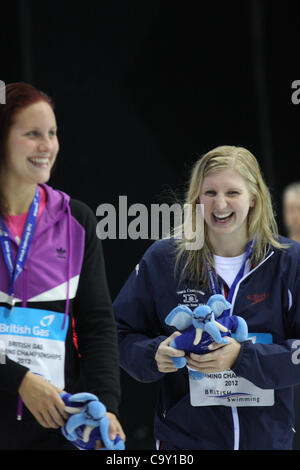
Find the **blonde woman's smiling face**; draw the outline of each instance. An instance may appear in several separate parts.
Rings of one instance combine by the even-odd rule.
[[[249,191],[245,180],[235,169],[226,169],[211,173],[204,178],[200,198],[200,203],[204,205],[204,218],[207,225],[209,239],[227,235],[230,235],[231,241],[233,241],[232,237],[236,237],[237,243],[247,237],[247,218],[250,207],[254,206],[255,200],[251,195]]]

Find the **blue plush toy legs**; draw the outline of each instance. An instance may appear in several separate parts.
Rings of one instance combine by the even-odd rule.
[[[235,332],[235,338],[238,342],[242,342],[246,340],[248,336],[248,327],[246,321],[241,317],[237,316],[238,322],[238,326]]]
[[[182,368],[186,365],[187,361],[186,361],[185,357],[177,357],[171,356],[172,361],[176,368]],[[173,349],[178,349],[176,343],[174,339],[173,339],[171,343],[170,342],[170,347],[175,348]]]
[[[189,376],[191,380],[201,380],[205,375],[205,373],[200,372],[193,369],[190,369],[189,367]]]

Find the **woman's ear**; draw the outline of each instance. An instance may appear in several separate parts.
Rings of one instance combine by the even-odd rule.
[[[256,198],[254,195],[251,199],[250,203],[250,207],[254,207],[256,203]]]

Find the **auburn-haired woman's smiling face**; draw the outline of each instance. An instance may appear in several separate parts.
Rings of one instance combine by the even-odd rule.
[[[48,181],[52,167],[54,163],[59,149],[59,145],[57,137],[57,126],[54,113],[50,105],[43,100],[23,108],[15,117],[8,136],[6,148],[5,165],[5,172],[6,178],[15,180],[16,184],[21,184],[25,183],[32,184],[44,183]]]

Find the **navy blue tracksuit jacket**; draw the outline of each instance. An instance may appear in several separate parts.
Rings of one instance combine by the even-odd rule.
[[[176,305],[185,304],[192,308],[207,301],[211,294],[203,286],[195,290],[188,280],[180,283],[174,275],[175,245],[173,239],[154,242],[133,271],[114,302],[114,307],[119,333],[120,362],[123,369],[135,379],[142,382],[160,381],[160,390],[155,415],[154,430],[155,438],[171,448],[189,450],[201,449],[239,450],[260,449],[291,449],[294,431],[293,386],[300,383],[300,244],[281,237],[280,241],[291,244],[289,248],[283,251],[271,247],[264,261],[244,275],[235,290],[232,313],[245,318],[250,333],[257,335],[263,333],[272,337],[272,344],[265,344],[249,341],[242,343],[240,354],[231,370],[238,376],[246,379],[260,388],[274,390],[274,404],[270,406],[191,406],[190,398],[188,371],[186,367],[173,373],[162,373],[158,371],[155,356],[159,344],[176,330],[165,324],[165,318]]]

